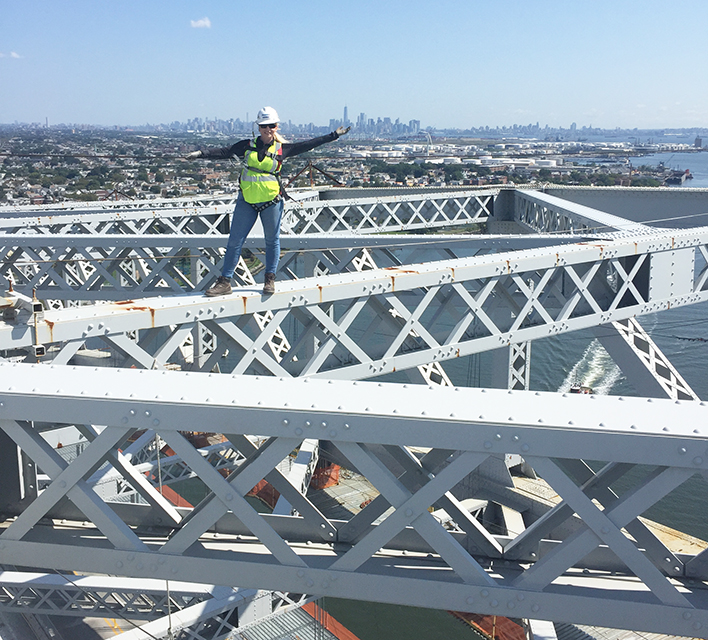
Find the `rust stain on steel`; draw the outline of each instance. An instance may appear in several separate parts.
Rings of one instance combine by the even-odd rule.
[[[133,300],[126,301],[120,301],[115,304],[121,306],[129,311],[149,311],[151,316],[151,326],[155,328],[155,310],[154,308],[142,305],[136,305]]]
[[[391,271],[396,271],[397,273],[404,274],[419,274],[418,270],[399,268],[401,267],[397,267],[393,266],[395,267],[387,267],[382,270]]]
[[[322,286],[318,284],[317,286],[319,293],[319,303],[322,303],[323,301],[323,288]]]
[[[247,312],[247,301],[248,297],[246,296],[242,296],[243,306],[243,312],[245,316]]]
[[[45,322],[49,330],[50,338],[49,342],[54,342],[53,335],[53,331],[55,324],[54,322],[45,319]]]

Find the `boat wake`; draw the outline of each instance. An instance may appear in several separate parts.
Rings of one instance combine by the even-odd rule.
[[[558,392],[567,393],[573,387],[583,386],[591,388],[595,394],[607,395],[617,381],[622,375],[621,371],[598,340],[593,340],[585,350],[579,361],[572,368],[559,388]]]

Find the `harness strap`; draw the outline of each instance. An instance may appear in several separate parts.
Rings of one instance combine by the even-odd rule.
[[[251,207],[255,210],[258,215],[264,210],[280,201],[282,196],[280,194],[275,198],[269,202],[261,203],[249,203]]]

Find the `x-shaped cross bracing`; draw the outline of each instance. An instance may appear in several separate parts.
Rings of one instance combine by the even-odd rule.
[[[0,560],[11,563],[66,568],[127,575],[210,581],[226,584],[235,576],[245,587],[274,588],[275,581],[292,591],[488,612],[513,610],[513,615],[700,635],[708,624],[708,593],[684,577],[693,557],[670,552],[637,517],[695,474],[708,474],[706,408],[701,403],[519,392],[377,384],[123,370],[0,364],[0,426],[52,481],[0,535]],[[260,515],[242,498],[261,478],[271,477],[280,460],[310,437],[329,440],[381,495],[348,522],[328,519],[309,499],[301,496],[297,517]],[[132,479],[117,455],[127,436],[135,430],[153,429],[205,483],[209,495],[193,509],[176,509],[178,518],[166,518],[160,503],[125,505],[91,497],[87,483],[99,466],[107,463],[128,481]],[[526,531],[501,536],[488,531],[464,509],[455,494],[457,483],[491,455],[522,454],[564,500],[538,520],[528,519]],[[225,479],[180,433],[206,421],[247,458]],[[84,430],[91,442],[71,464],[60,461],[31,424],[49,420],[62,424],[109,424]],[[624,493],[615,495],[609,486],[638,464],[656,468]],[[92,525],[48,524],[47,517],[62,517],[66,495]],[[451,514],[454,524],[447,529],[427,511],[432,506]],[[578,462],[581,456],[606,461],[606,467],[596,472]],[[554,541],[547,536],[565,522],[576,531]],[[154,520],[159,512],[163,524],[152,534],[134,527]],[[260,448],[243,437],[254,432],[266,439]],[[598,594],[604,595],[601,612],[592,605]]]
[[[125,362],[148,368],[163,368],[175,360],[180,364],[180,350],[196,326],[204,327],[216,337],[210,355],[192,367],[210,371],[218,362],[221,371],[252,372],[281,376],[296,375],[366,378],[545,337],[705,300],[708,290],[696,261],[687,262],[686,273],[663,289],[661,298],[647,282],[664,277],[662,257],[667,250],[696,252],[708,243],[708,231],[700,229],[683,232],[655,234],[648,238],[605,240],[548,249],[543,248],[279,283],[277,293],[267,298],[248,288],[220,298],[175,297],[48,312],[34,324],[0,327],[0,347],[5,349],[65,343],[57,361],[67,363],[81,343],[96,337],[130,359]],[[137,342],[131,336],[136,332],[144,334]],[[229,360],[222,358],[228,349]]]

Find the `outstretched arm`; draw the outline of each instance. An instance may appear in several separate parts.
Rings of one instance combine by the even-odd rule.
[[[298,155],[306,152],[317,147],[335,140],[349,131],[350,127],[340,127],[329,134],[301,142],[293,143],[285,143],[283,146],[283,158]]]
[[[183,157],[189,160],[200,158],[204,158],[221,159],[230,158],[234,156],[242,156],[246,149],[249,143],[249,140],[242,140],[232,145],[225,147],[203,150],[191,152]]]

